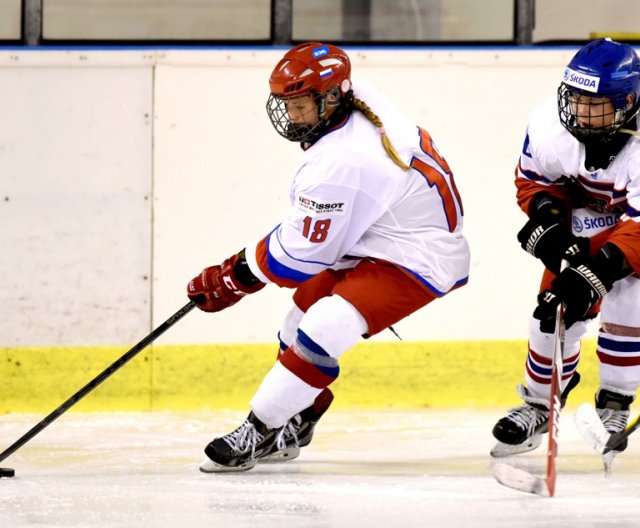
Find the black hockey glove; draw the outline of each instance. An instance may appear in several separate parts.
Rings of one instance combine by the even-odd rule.
[[[544,192],[538,194],[533,198],[529,211],[530,219],[520,231],[517,236],[522,248],[529,253],[542,261],[546,268],[555,274],[559,273],[561,260],[565,258],[572,264],[576,264],[588,256],[589,250],[589,238],[573,236],[565,220],[566,212],[566,204],[561,200]]]
[[[543,291],[538,297],[538,305],[533,314],[534,318],[540,320],[540,330],[547,333],[553,333],[555,329],[555,321],[557,306],[562,301],[565,305],[564,321],[566,328],[570,328],[575,322],[587,319],[587,313],[612,287],[614,282],[630,274],[632,270],[619,247],[607,242],[598,252],[594,258],[589,261],[570,266],[560,273],[553,282],[551,289]]]

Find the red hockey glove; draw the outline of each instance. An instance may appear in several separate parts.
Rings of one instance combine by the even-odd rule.
[[[258,291],[266,285],[254,278],[247,269],[242,271],[244,275],[249,274],[253,280],[251,285],[244,284],[239,281],[237,275],[237,267],[247,267],[242,253],[225,260],[222,264],[206,268],[199,275],[189,282],[187,289],[187,296],[197,304],[200,309],[206,312],[216,312],[221,311],[235,304],[245,296]]]

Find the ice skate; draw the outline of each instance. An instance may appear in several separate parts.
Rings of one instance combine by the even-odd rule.
[[[548,403],[540,399],[530,397],[526,388],[522,385],[518,385],[517,389],[519,394],[525,403],[509,410],[509,414],[498,421],[493,429],[492,434],[498,441],[489,454],[493,457],[504,457],[527,452],[537,448],[541,442],[542,435],[548,431],[548,422],[549,414]]]
[[[205,451],[206,457],[200,465],[200,471],[207,473],[224,472],[236,472],[249,470],[255,466],[256,460],[270,451],[277,440],[282,428],[268,429],[251,411],[244,423],[234,431],[222,437],[216,438],[206,446]]]
[[[309,445],[312,439],[316,424],[332,403],[334,396],[330,389],[325,388],[316,398],[313,404],[299,413],[289,420],[278,435],[276,442],[272,447],[270,453],[260,458],[260,462],[281,462],[296,459],[300,453],[300,448]]]
[[[508,415],[497,422],[492,431],[493,435],[498,441],[489,454],[493,457],[504,457],[529,452],[539,447],[542,441],[542,435],[548,432],[549,406],[548,401],[531,397],[524,385],[517,385],[518,393],[525,403],[520,406],[510,409]],[[565,406],[568,395],[580,382],[580,374],[576,371],[569,381],[561,396],[561,409]]]
[[[617,392],[613,389],[601,387],[596,394],[595,400],[596,408],[599,417],[608,433],[613,434],[623,431],[626,427],[630,412],[629,408],[635,397],[631,394],[624,394]],[[620,452],[624,451],[627,447],[627,439],[625,438],[613,451]]]
[[[625,430],[630,412],[629,408],[635,397],[632,393],[623,394],[614,390],[615,389],[601,387],[596,394],[595,398],[596,410],[600,419],[608,433],[612,434],[619,433]],[[614,460],[616,456],[627,448],[628,441],[625,437],[615,448],[603,455],[603,463],[606,476],[610,476]]]

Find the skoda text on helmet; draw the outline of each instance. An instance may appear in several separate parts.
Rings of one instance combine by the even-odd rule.
[[[636,115],[640,106],[640,60],[631,46],[613,41],[607,38],[602,38],[589,43],[579,50],[563,72],[563,79],[558,90],[558,107],[560,119],[564,127],[578,140],[585,141],[595,139],[606,140],[610,138]],[[583,113],[591,117],[586,121],[579,118]]]
[[[299,45],[288,51],[275,67],[269,80],[271,92],[267,102],[267,112],[274,127],[280,135],[291,141],[297,142],[312,143],[321,137],[326,131],[340,122],[351,110],[352,95],[350,78],[351,68],[350,61],[345,52],[336,46],[315,42],[308,42]],[[303,101],[308,105],[311,100],[314,113],[313,119],[294,119],[290,110],[298,104],[302,106]]]

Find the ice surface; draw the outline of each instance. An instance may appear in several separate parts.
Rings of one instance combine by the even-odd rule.
[[[15,479],[0,479],[0,526],[5,527],[247,527],[324,528],[339,527],[539,527],[622,528],[640,525],[640,436],[630,438],[630,448],[616,459],[613,477],[604,479],[601,458],[591,451],[574,427],[570,409],[563,414],[560,426],[559,473],[555,498],[543,498],[499,486],[491,474],[488,452],[493,444],[490,429],[503,411],[338,411],[331,410],[319,425],[313,442],[297,460],[278,464],[260,464],[249,472],[234,474],[203,474],[198,471],[204,445],[215,435],[231,431],[243,421],[245,413],[227,411],[179,413],[169,412],[91,414],[67,413],[0,464],[17,470]],[[0,415],[0,450],[4,450],[41,419],[40,415]],[[514,458],[521,468],[544,473],[545,441],[539,450]]]

